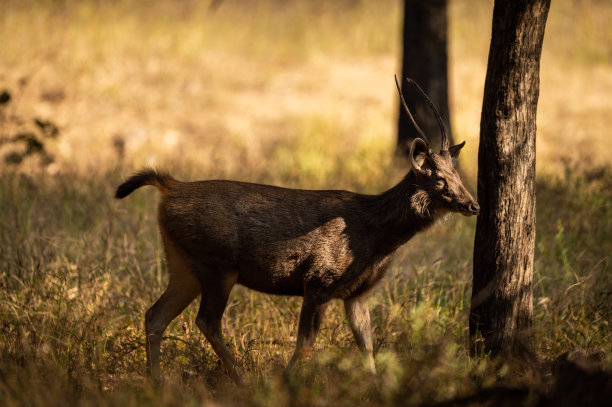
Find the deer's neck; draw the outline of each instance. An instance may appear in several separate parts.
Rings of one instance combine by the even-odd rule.
[[[393,250],[408,240],[417,233],[425,229],[434,223],[436,216],[433,210],[428,193],[418,185],[414,174],[411,170],[402,181],[390,189],[379,195],[366,197],[366,210],[369,217],[368,221],[371,227],[380,232],[389,245],[394,247]]]

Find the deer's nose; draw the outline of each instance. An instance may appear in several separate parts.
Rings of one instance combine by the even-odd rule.
[[[480,210],[480,207],[477,202],[476,204],[475,202],[471,204],[470,204],[468,208],[471,214],[476,215],[478,214]]]

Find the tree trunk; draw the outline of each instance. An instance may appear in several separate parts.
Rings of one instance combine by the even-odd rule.
[[[453,145],[449,117],[447,67],[447,29],[446,0],[405,0],[404,5],[403,49],[402,68],[402,88],[408,105],[420,127],[432,143],[440,140],[440,133],[437,121],[427,106],[426,102],[410,87],[405,88],[404,79],[409,77],[415,80],[429,96],[438,109],[448,129],[449,142]],[[398,130],[397,147],[398,153],[407,156],[413,139],[418,136],[409,119],[400,109],[398,119]]]
[[[469,321],[473,353],[522,357],[532,353],[532,273],[535,239],[535,173],[536,115],[539,90],[539,66],[546,21],[551,0],[496,0],[494,5],[492,33],[486,78],[480,129],[480,143],[478,155],[478,197],[481,210],[477,220],[474,253],[472,304]]]

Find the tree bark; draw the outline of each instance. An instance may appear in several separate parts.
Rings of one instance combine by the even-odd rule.
[[[447,0],[404,0],[404,11],[402,72],[401,85],[408,105],[420,127],[432,143],[440,140],[440,133],[437,121],[427,106],[426,102],[410,87],[405,88],[405,78],[409,77],[415,80],[429,96],[438,109],[448,129],[449,142],[453,145],[449,117],[447,67]],[[407,157],[413,139],[418,136],[409,119],[402,111],[400,106],[398,121],[397,152]]]
[[[494,6],[492,32],[481,119],[478,159],[478,197],[481,210],[477,222],[474,250],[473,286],[469,324],[473,355],[485,354],[520,357],[532,354],[532,281],[535,238],[535,166],[536,116],[539,91],[539,66],[546,21],[551,0],[496,0]]]

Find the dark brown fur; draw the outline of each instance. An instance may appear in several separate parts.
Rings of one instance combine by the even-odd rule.
[[[344,299],[348,319],[359,346],[367,356],[370,367],[374,369],[369,311],[367,307],[367,294],[383,276],[396,249],[448,212],[459,212],[468,215],[477,213],[479,207],[462,184],[451,162],[462,146],[455,146],[439,154],[435,153],[422,141],[414,143],[411,152],[412,169],[398,185],[379,195],[366,195],[345,191],[316,191],[291,189],[233,181],[180,182],[166,174],[146,169],[130,178],[118,188],[116,196],[122,198],[143,185],[155,185],[162,193],[159,209],[159,224],[167,258],[170,280],[167,290],[146,315],[148,365],[154,374],[159,374],[159,347],[164,328],[201,292],[202,300],[196,321],[235,380],[240,381],[240,374],[222,338],[220,321],[232,286],[237,283],[265,293],[303,296],[304,300],[300,317],[296,350],[287,368],[288,373],[303,352],[313,344],[327,304],[333,299]]]

